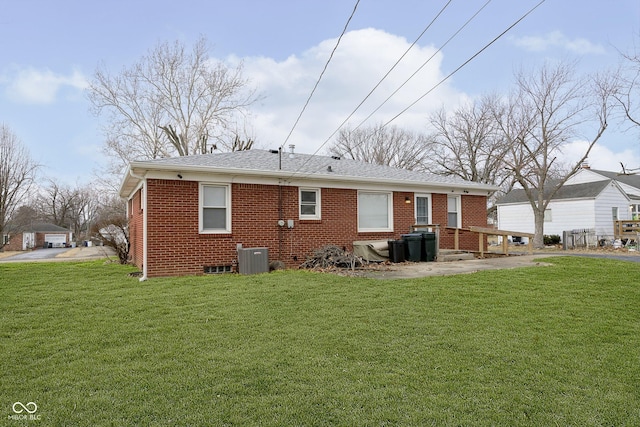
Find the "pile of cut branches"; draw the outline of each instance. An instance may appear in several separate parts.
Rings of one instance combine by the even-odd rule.
[[[349,268],[353,270],[357,267],[362,267],[367,262],[360,257],[352,253],[345,251],[337,246],[333,245],[328,245],[314,251],[300,267],[306,269],[320,269],[343,268]]]

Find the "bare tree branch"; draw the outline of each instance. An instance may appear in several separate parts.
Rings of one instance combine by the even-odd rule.
[[[189,52],[181,42],[160,44],[134,64],[114,76],[102,68],[98,68],[88,90],[88,95],[94,113],[105,115],[108,123],[104,130],[106,137],[105,153],[115,162],[114,168],[120,172],[127,163],[133,160],[152,159],[205,153],[209,151],[208,138],[232,135],[237,121],[245,117],[247,108],[257,100],[255,93],[248,85],[248,81],[242,77],[242,65],[232,68],[210,59],[206,38],[200,38]]]
[[[505,158],[505,164],[523,189],[534,212],[535,224],[534,247],[543,247],[544,213],[551,199],[570,177],[577,172],[588,157],[591,150],[607,128],[607,118],[610,113],[612,91],[615,86],[609,75],[601,75],[587,79],[575,77],[575,64],[561,63],[554,66],[547,64],[537,71],[530,73],[519,72],[516,77],[517,88],[503,108],[507,113],[496,117],[500,128],[510,145],[509,153]],[[579,160],[570,165],[561,165],[556,161],[563,147],[578,135],[579,129],[585,128],[589,124],[595,124],[588,139],[589,145]]]
[[[0,124],[0,250],[6,242],[3,237],[6,233],[8,223],[14,218],[14,214],[19,205],[25,203],[28,199],[40,166],[32,160],[27,149],[6,124]]]
[[[423,170],[427,159],[427,138],[423,135],[410,132],[394,126],[386,126],[378,125],[370,128],[359,128],[355,130],[347,129],[341,129],[338,136],[328,150],[332,154],[366,162],[412,170]]]

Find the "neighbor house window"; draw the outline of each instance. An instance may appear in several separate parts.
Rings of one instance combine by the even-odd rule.
[[[393,231],[393,193],[381,192],[358,192],[358,231],[363,232],[375,232],[380,231],[384,232]]]
[[[619,220],[619,208],[617,207],[612,207],[612,220],[616,221]]]
[[[9,241],[9,235],[3,235],[3,245],[7,245]]]
[[[415,200],[415,212],[416,224],[430,224],[430,213],[431,209],[430,196],[428,195],[416,195]]]
[[[200,231],[204,233],[223,233],[230,232],[230,190],[228,186],[224,185],[201,184],[200,189]]]
[[[550,209],[545,209],[544,214],[543,222],[552,222],[552,210]]]
[[[300,189],[299,194],[299,215],[300,219],[321,219],[320,210],[320,196],[321,194],[320,189]]]
[[[448,218],[448,227],[461,228],[460,202],[460,196],[448,196],[447,204],[448,210],[447,208]]]

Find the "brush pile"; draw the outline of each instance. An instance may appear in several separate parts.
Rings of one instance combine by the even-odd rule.
[[[344,250],[337,246],[333,245],[328,245],[314,251],[300,267],[304,269],[314,269],[325,270],[337,268],[348,268],[353,269],[364,266],[367,262],[360,257]]]

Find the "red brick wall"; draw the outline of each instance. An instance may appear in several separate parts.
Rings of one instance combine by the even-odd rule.
[[[282,260],[289,267],[294,267],[303,262],[311,251],[327,244],[332,244],[352,250],[352,241],[396,239],[409,231],[414,221],[413,192],[396,192],[393,197],[394,215],[394,233],[357,233],[357,190],[325,188],[321,189],[321,220],[298,220],[298,187],[249,184],[231,184],[232,210],[232,234],[200,234],[198,230],[198,197],[199,187],[198,182],[177,180],[147,180],[147,216],[148,260],[147,273],[149,277],[191,274],[202,274],[204,266],[235,265],[237,260],[236,244],[242,244],[244,248],[257,247],[268,247],[270,260]],[[132,227],[132,252],[135,260],[142,259],[141,245],[134,241],[141,239],[141,221]],[[463,216],[466,209],[477,209],[486,202],[484,197],[478,197],[476,201],[466,201],[463,196]],[[434,219],[437,218],[436,200],[444,196],[445,205],[444,216],[446,221],[446,195],[434,194]],[[280,227],[276,221],[294,219],[294,228]],[[282,217],[279,213],[280,191],[282,202]],[[484,217],[479,225],[486,225],[486,207]],[[411,199],[411,204],[404,203],[407,196]],[[131,220],[142,219],[130,214]],[[475,214],[468,221],[475,220]]]
[[[459,230],[459,249],[473,251],[478,251],[478,234],[463,230],[470,226],[487,227],[487,218],[486,197],[482,196],[469,196],[463,195],[461,198],[462,230]],[[439,246],[443,249],[453,249],[455,243],[454,239],[455,229],[447,228],[448,219],[447,216],[447,194],[432,194],[433,212],[433,220],[434,224],[440,224],[440,237]],[[483,248],[486,250],[486,240]]]
[[[9,234],[9,242],[3,248],[4,251],[22,251],[23,238],[23,234],[21,233],[17,233],[15,234]],[[0,238],[4,238],[1,235]]]

